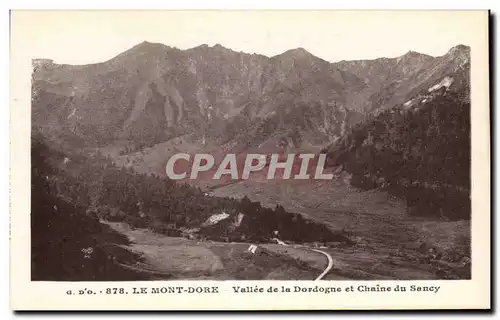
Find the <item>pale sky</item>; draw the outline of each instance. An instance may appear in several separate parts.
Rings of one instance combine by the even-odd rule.
[[[30,34],[30,42],[24,46],[33,58],[45,58],[54,59],[56,63],[82,64],[100,62],[107,60],[143,41],[156,42],[186,50],[205,43],[211,46],[218,43],[233,50],[272,56],[293,48],[302,47],[317,56],[331,62],[342,60],[371,59],[381,57],[397,57],[411,50],[435,56],[443,55],[452,47],[459,44],[469,45],[474,42],[478,29],[487,23],[485,11],[254,11],[86,11],[18,11],[12,13],[13,31]]]

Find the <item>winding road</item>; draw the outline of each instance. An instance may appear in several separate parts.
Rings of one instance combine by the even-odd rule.
[[[320,253],[326,256],[328,260],[328,264],[326,268],[315,280],[315,281],[322,280],[323,277],[332,269],[333,265],[333,260],[330,254],[327,253],[323,251],[316,249],[312,249],[312,250]]]
[[[326,256],[328,261],[328,264],[324,271],[314,280],[316,281],[321,280],[329,273],[333,266],[333,259],[330,254],[324,251],[317,249],[312,248],[307,246],[301,245],[294,245],[293,247],[297,248],[308,249],[322,254]]]

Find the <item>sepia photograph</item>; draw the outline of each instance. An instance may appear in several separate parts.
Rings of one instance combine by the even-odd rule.
[[[473,212],[471,196],[473,149],[471,119],[474,108],[488,110],[488,106],[471,103],[471,70],[478,67],[471,55],[487,48],[474,47],[478,32],[467,32],[466,20],[487,23],[487,13],[462,11],[132,11],[20,11],[18,20],[36,19],[41,30],[29,47],[31,78],[21,79],[29,85],[29,126],[23,138],[30,140],[28,180],[30,184],[29,219],[29,282],[39,282],[168,281],[210,281],[189,291],[210,293],[216,281],[305,280],[328,284],[320,288],[291,286],[292,292],[336,292],[337,281],[350,281],[357,292],[386,291],[383,280],[471,280],[474,263],[471,244]],[[439,294],[438,282],[424,282],[402,290]],[[235,294],[262,290],[243,284],[230,289]],[[19,24],[18,33],[33,29]]]

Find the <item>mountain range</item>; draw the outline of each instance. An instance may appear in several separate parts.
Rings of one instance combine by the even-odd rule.
[[[220,45],[211,46],[205,45],[183,50],[156,43],[143,42],[103,63],[84,65],[57,64],[47,59],[34,60],[32,118],[37,129],[48,136],[71,140],[73,144],[87,147],[126,146],[124,153],[130,153],[160,144],[177,137],[189,137],[189,141],[198,146],[216,145],[227,151],[245,152],[253,149],[270,150],[292,150],[330,146],[357,124],[388,109],[417,103],[416,96],[424,97],[435,85],[452,89],[462,84],[454,79],[468,77],[470,49],[462,44],[452,48],[443,56],[435,57],[411,51],[399,57],[331,63],[315,56],[302,48],[293,49],[272,57],[233,51]]]

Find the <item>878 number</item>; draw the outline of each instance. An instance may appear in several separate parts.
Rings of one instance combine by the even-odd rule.
[[[107,294],[126,294],[125,289],[123,288],[107,288],[105,292]]]

